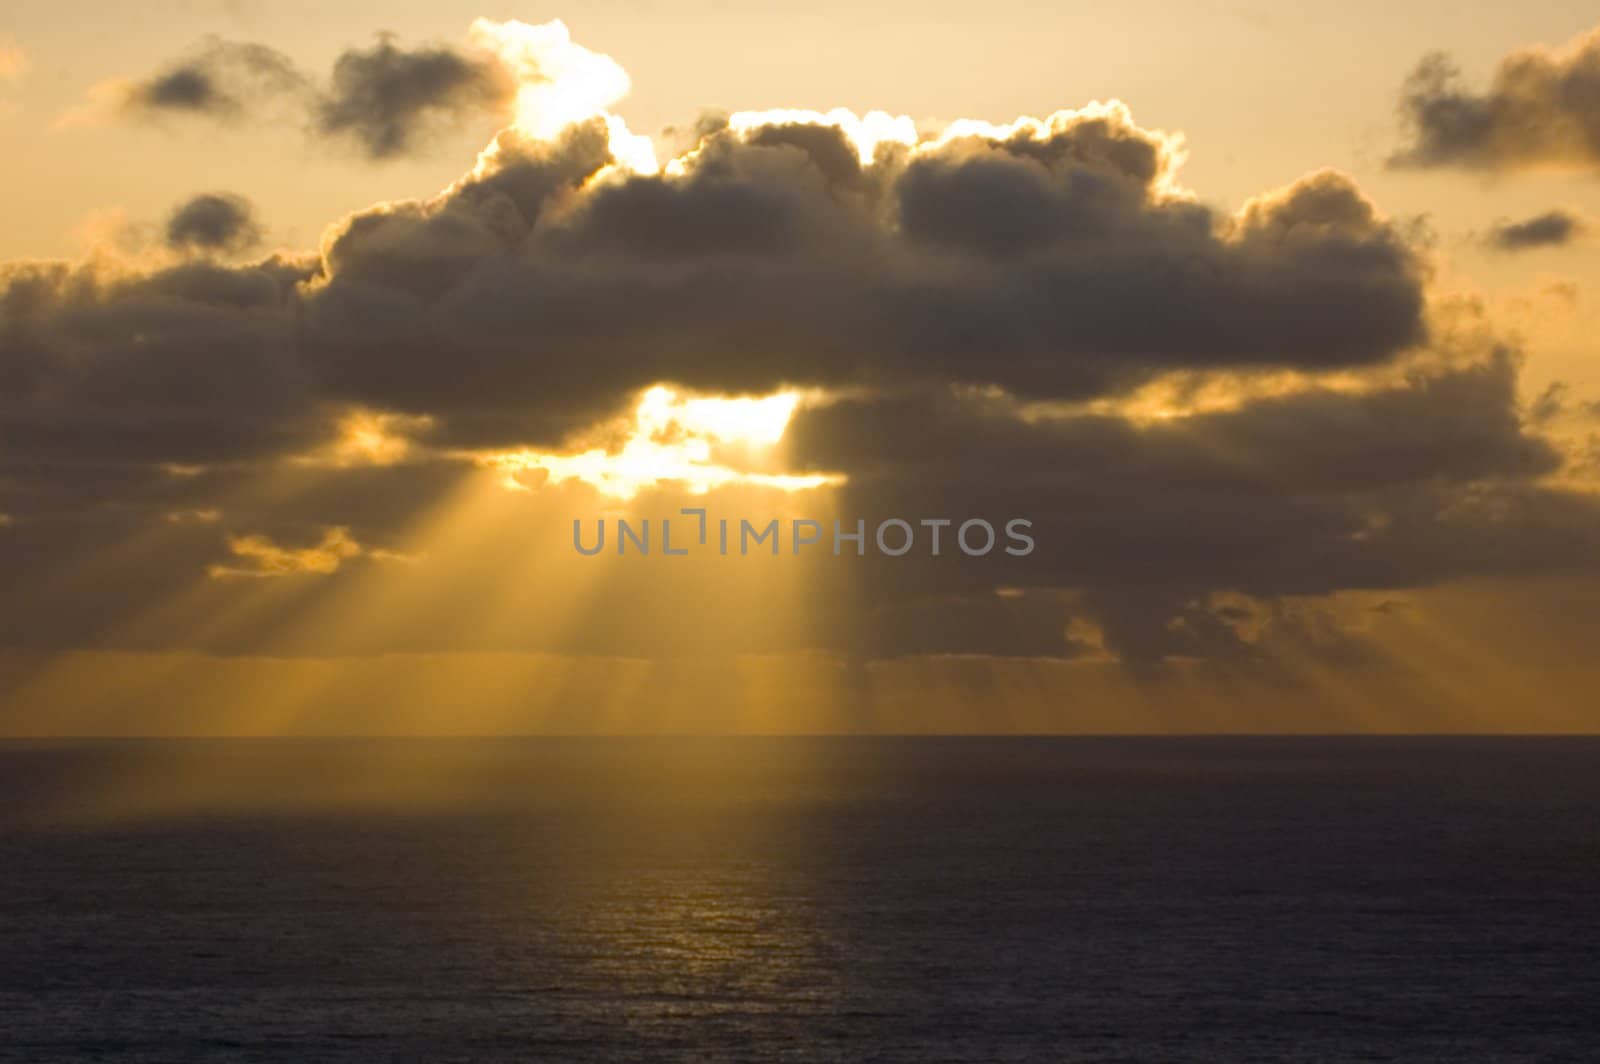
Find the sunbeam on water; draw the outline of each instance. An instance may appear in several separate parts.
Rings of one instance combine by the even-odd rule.
[[[429,1061],[927,1061],[1580,1060],[1595,1043],[1600,966],[1585,929],[1597,920],[1589,812],[1600,798],[1599,746],[1588,740],[1268,739],[1162,740],[664,739],[361,742],[356,740],[0,746],[0,895],[8,899],[0,967],[0,1056],[9,1059]],[[172,795],[163,812],[54,826],[18,818],[121,777]]]

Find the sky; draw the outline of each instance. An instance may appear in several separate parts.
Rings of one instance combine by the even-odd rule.
[[[1588,732],[1600,670],[1600,382],[1593,296],[1600,281],[1600,26],[1587,6],[1274,3],[653,5],[255,4],[41,5],[0,18],[0,136],[10,148],[0,259],[0,735],[762,732]]]

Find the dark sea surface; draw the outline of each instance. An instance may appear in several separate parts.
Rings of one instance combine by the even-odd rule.
[[[0,744],[0,1060],[228,1061],[1307,1061],[1600,1061],[1600,741],[1566,739],[1305,739],[999,739],[279,740]]]

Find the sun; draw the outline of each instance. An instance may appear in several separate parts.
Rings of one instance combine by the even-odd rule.
[[[523,491],[544,482],[580,481],[617,500],[630,500],[646,488],[671,484],[696,495],[730,484],[758,485],[793,492],[839,483],[843,477],[826,473],[796,475],[771,470],[772,449],[781,441],[795,411],[808,396],[796,390],[757,397],[708,396],[685,393],[667,385],[655,385],[641,393],[620,444],[565,454],[520,450],[480,456],[479,462],[505,471],[507,487]]]

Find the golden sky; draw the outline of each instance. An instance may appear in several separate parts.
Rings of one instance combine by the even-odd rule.
[[[1578,3],[1467,10],[1453,4],[751,5],[545,7],[234,3],[38,6],[0,20],[0,137],[11,147],[0,260],[0,733],[24,735],[621,732],[1590,731],[1600,617],[1600,392],[1593,299],[1600,276],[1600,26]],[[996,549],[969,554],[951,545],[974,518],[999,530]],[[778,525],[778,549],[737,550],[744,522]],[[654,531],[651,554],[618,553],[619,520]],[[873,536],[887,518],[916,538],[902,557]],[[866,546],[834,552],[834,531],[861,520]],[[604,522],[611,538],[594,558],[574,548]],[[1031,550],[1006,552],[1011,520],[1025,520]],[[735,550],[715,550],[719,519],[732,522]]]

